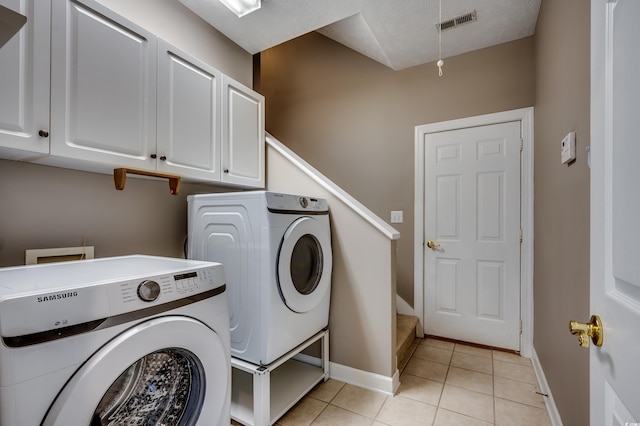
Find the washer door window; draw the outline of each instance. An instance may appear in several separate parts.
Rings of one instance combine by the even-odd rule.
[[[200,362],[192,353],[178,348],[172,348],[154,352],[141,358],[124,371],[114,382],[100,401],[92,417],[91,426],[122,425],[183,425],[194,424],[197,419],[204,396],[204,376]]]
[[[222,339],[203,323],[187,317],[177,316],[166,316],[152,319],[128,329],[106,344],[79,368],[62,390],[51,406],[41,425],[81,425],[159,425],[188,426],[195,425],[201,419],[212,425],[228,425],[227,401],[229,397],[230,377],[230,364]]]
[[[300,313],[308,312],[318,306],[329,289],[331,280],[332,260],[329,228],[311,217],[302,217],[293,222],[286,231],[282,240],[278,256],[278,283],[281,295],[288,308],[295,312]]]

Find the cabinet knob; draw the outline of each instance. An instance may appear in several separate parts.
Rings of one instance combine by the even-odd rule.
[[[225,169],[222,171],[226,174],[230,173],[229,172],[229,169]]]
[[[45,138],[49,136],[49,132],[44,130],[40,130],[38,133],[39,136],[43,138]]]
[[[156,159],[157,157],[157,155],[155,154],[151,154],[150,157],[152,159]]]
[[[162,161],[166,161],[167,157],[165,156],[161,156],[160,159]]]

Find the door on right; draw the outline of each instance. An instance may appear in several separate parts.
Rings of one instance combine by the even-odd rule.
[[[591,250],[590,297],[591,313],[600,317],[603,329],[602,347],[590,344],[590,418],[592,425],[637,425],[640,421],[640,255],[638,244],[640,237],[640,169],[637,164],[640,154],[638,128],[640,105],[640,58],[637,53],[640,42],[640,26],[636,23],[640,15],[640,3],[636,0],[591,0],[591,186]]]

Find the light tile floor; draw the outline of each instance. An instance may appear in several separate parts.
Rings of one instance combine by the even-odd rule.
[[[419,344],[400,375],[401,384],[396,396],[390,396],[333,380],[321,383],[276,423],[281,426],[332,425],[414,426],[419,425],[502,425],[506,426],[551,425],[542,396],[536,393],[539,389],[530,360],[513,354],[434,339],[424,339]]]

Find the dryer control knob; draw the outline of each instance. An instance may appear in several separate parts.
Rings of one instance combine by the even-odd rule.
[[[159,285],[157,282],[150,280],[146,280],[141,283],[138,287],[137,292],[140,299],[144,301],[149,302],[153,301],[157,299],[159,295],[161,290]]]
[[[308,201],[306,197],[300,197],[299,202],[302,207],[305,208],[308,206]]]

